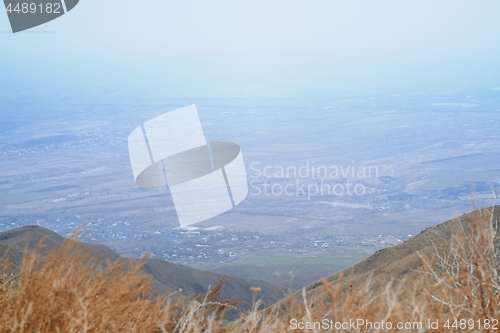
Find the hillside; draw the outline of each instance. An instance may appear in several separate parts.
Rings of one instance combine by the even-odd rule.
[[[175,292],[182,288],[182,295],[193,297],[200,294],[205,295],[210,288],[215,286],[225,276],[218,274],[192,268],[156,259],[147,259],[141,269],[145,273],[151,276],[154,283],[153,290],[156,294],[162,294],[168,292]],[[25,248],[34,249],[42,239],[45,246],[41,252],[44,256],[54,247],[60,246],[66,240],[63,236],[44,228],[36,226],[27,226],[0,233],[0,258],[5,258],[6,254],[10,265],[10,272],[14,273],[21,264]],[[264,304],[272,304],[283,297],[283,292],[278,288],[265,282],[226,276],[226,282],[219,295],[218,300],[234,299],[241,303],[237,307],[239,311],[245,311],[251,308],[252,302],[252,296],[251,287],[261,287]],[[94,259],[115,261],[119,259],[127,260],[106,246],[82,243],[91,252]]]
[[[477,210],[429,228],[401,244],[390,248],[382,249],[373,255],[350,267],[327,277],[322,281],[318,281],[305,287],[307,299],[322,299],[329,296],[324,285],[327,282],[332,286],[345,291],[349,289],[361,290],[368,284],[371,291],[377,293],[381,292],[392,281],[399,283],[403,278],[420,277],[425,269],[423,258],[428,258],[436,264],[438,256],[449,252],[451,248],[456,248],[459,242],[465,243],[461,235],[469,240],[473,227],[473,223],[488,219],[477,228],[486,228],[490,220],[495,232],[497,228],[497,222],[500,218],[500,206],[494,206],[493,215],[489,215],[489,209]],[[294,293],[270,308],[270,310],[278,308],[289,301],[303,302],[303,290]],[[500,236],[495,233],[493,241],[497,250],[500,244]],[[433,269],[440,270],[438,266],[434,265]],[[451,266],[453,262],[447,262]]]

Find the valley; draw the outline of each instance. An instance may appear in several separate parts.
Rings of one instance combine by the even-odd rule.
[[[227,274],[260,276],[269,282],[295,290],[325,275],[342,269],[386,247],[396,245],[440,222],[480,207],[494,204],[500,176],[500,142],[496,134],[498,91],[468,91],[452,93],[442,92],[345,96],[321,96],[314,100],[297,99],[239,100],[124,100],[118,107],[102,96],[98,101],[60,100],[48,105],[30,101],[1,105],[7,110],[0,141],[0,232],[25,225],[38,225],[67,236],[80,227],[81,241],[104,244],[126,257],[138,257],[146,253],[152,257]],[[207,140],[236,142],[241,146],[247,170],[249,194],[245,201],[231,211],[186,229],[180,229],[169,190],[154,191],[138,188],[133,181],[127,147],[127,135],[136,125],[160,113],[191,103],[197,103]],[[369,173],[344,172],[354,167],[374,171]],[[339,189],[358,188],[357,194]]]

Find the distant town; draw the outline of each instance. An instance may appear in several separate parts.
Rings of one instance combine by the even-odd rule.
[[[163,259],[176,263],[186,263],[198,261],[223,264],[267,250],[279,250],[286,251],[296,254],[304,254],[310,252],[331,252],[333,256],[343,253],[351,255],[355,254],[366,255],[373,253],[375,248],[378,249],[396,245],[413,236],[411,235],[382,235],[365,237],[361,236],[337,236],[327,235],[316,237],[312,237],[264,235],[256,232],[252,233],[234,233],[222,226],[215,226],[204,228],[192,226],[175,228],[171,230],[147,230],[139,231],[128,222],[118,221],[105,225],[102,220],[94,223],[87,223],[81,231],[80,240],[84,242],[100,244],[106,244],[117,251],[123,253],[125,249],[127,255],[131,257],[139,257],[146,255],[151,258]],[[7,224],[0,222],[0,232],[17,227],[15,223]],[[58,226],[61,221],[56,225],[43,226],[61,232]],[[77,228],[77,223],[70,222],[69,226]],[[121,245],[113,248],[112,243]],[[129,246],[135,243],[139,246]]]

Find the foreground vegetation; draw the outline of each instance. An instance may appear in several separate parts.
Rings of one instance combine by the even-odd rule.
[[[182,297],[182,289],[170,295],[152,296],[150,278],[139,271],[142,260],[131,262],[93,262],[88,252],[71,239],[45,256],[41,255],[42,244],[33,251],[26,251],[21,267],[12,275],[6,259],[0,279],[0,332],[253,332],[430,332],[496,332],[500,327],[500,287],[496,219],[493,211],[482,210],[474,213],[470,222],[464,223],[459,220],[454,221],[452,238],[435,245],[435,253],[432,257],[422,256],[423,269],[410,271],[402,279],[387,281],[385,286],[375,286],[368,281],[361,287],[344,278],[331,283],[323,279],[321,293],[311,296],[304,291],[300,297],[289,297],[271,308],[264,310],[260,309],[259,288],[253,288],[256,300],[253,311],[241,314],[238,320],[226,321],[224,314],[235,306],[234,300],[216,301],[218,292],[225,286],[223,280],[207,294],[194,300]]]

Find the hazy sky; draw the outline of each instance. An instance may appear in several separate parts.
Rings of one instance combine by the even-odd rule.
[[[500,0],[467,1],[459,0],[381,0],[359,1],[313,0],[309,1],[279,0],[256,0],[248,1],[228,0],[178,1],[80,0],[79,5],[63,17],[23,33],[11,34],[6,12],[0,12],[0,88],[4,92],[10,89],[41,89],[47,87],[70,89],[75,86],[91,89],[97,85],[118,86],[147,91],[165,91],[165,95],[217,94],[237,97],[251,91],[272,93],[328,91],[342,88],[389,87],[393,88],[408,87],[500,86]]]

